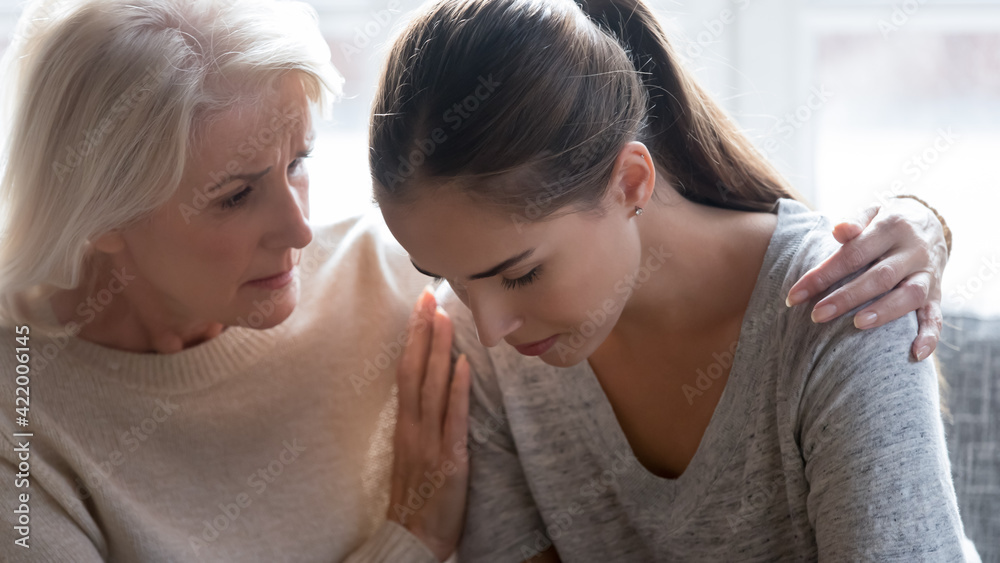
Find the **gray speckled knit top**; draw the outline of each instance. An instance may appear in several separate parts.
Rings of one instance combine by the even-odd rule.
[[[799,277],[838,248],[829,220],[790,199],[776,204],[778,222],[763,263],[732,359],[730,377],[694,457],[679,479],[658,478],[639,464],[588,362],[560,369],[520,355],[505,343],[487,351],[479,346],[469,313],[452,295],[445,296],[445,307],[457,320],[457,346],[469,354],[475,371],[471,434],[472,462],[468,518],[459,554],[463,563],[524,560],[553,542],[564,562],[654,561],[949,561],[979,561],[959,519],[940,413],[937,376],[931,361],[914,362],[907,351],[916,333],[915,313],[876,329],[862,332],[852,326],[853,313],[823,326],[810,321],[811,305],[786,309],[783,296]],[[710,371],[693,375],[688,392],[696,401],[699,385],[711,384]]]

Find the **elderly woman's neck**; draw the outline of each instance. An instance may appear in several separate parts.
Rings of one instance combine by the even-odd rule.
[[[75,322],[79,329],[78,338],[113,349],[141,353],[175,353],[202,343],[219,335],[226,327],[221,323],[191,318],[172,308],[169,300],[148,283],[132,273],[128,267],[91,267],[90,270],[99,274],[89,276],[78,288],[58,291],[50,299],[53,312],[61,325]]]

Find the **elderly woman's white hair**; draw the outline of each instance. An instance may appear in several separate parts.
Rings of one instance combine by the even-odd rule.
[[[0,320],[11,323],[29,321],[26,304],[59,288],[72,288],[87,281],[88,242],[107,232],[130,225],[166,202],[178,187],[187,157],[197,150],[198,133],[209,120],[230,108],[251,104],[288,71],[299,71],[309,99],[326,113],[334,96],[339,95],[342,79],[330,62],[330,50],[319,30],[315,11],[305,3],[262,0],[44,0],[28,4],[3,63],[6,88],[2,183],[0,187]]]

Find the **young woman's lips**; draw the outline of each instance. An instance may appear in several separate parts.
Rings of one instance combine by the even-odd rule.
[[[523,355],[528,356],[538,356],[543,354],[551,348],[556,342],[559,336],[558,334],[552,336],[547,339],[533,343],[523,345],[515,346],[516,350]]]
[[[292,269],[270,277],[253,280],[247,283],[248,285],[259,288],[272,290],[281,289],[290,283],[293,279],[294,268]]]

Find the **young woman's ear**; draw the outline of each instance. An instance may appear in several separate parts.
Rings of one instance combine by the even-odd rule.
[[[96,250],[108,254],[114,254],[122,251],[125,247],[125,242],[123,234],[119,230],[114,230],[100,236],[92,241],[92,247]]]
[[[614,201],[625,208],[630,214],[634,214],[636,209],[642,209],[646,207],[653,193],[656,181],[656,174],[652,158],[646,146],[642,143],[633,141],[627,144],[619,153],[613,170],[611,191]]]

